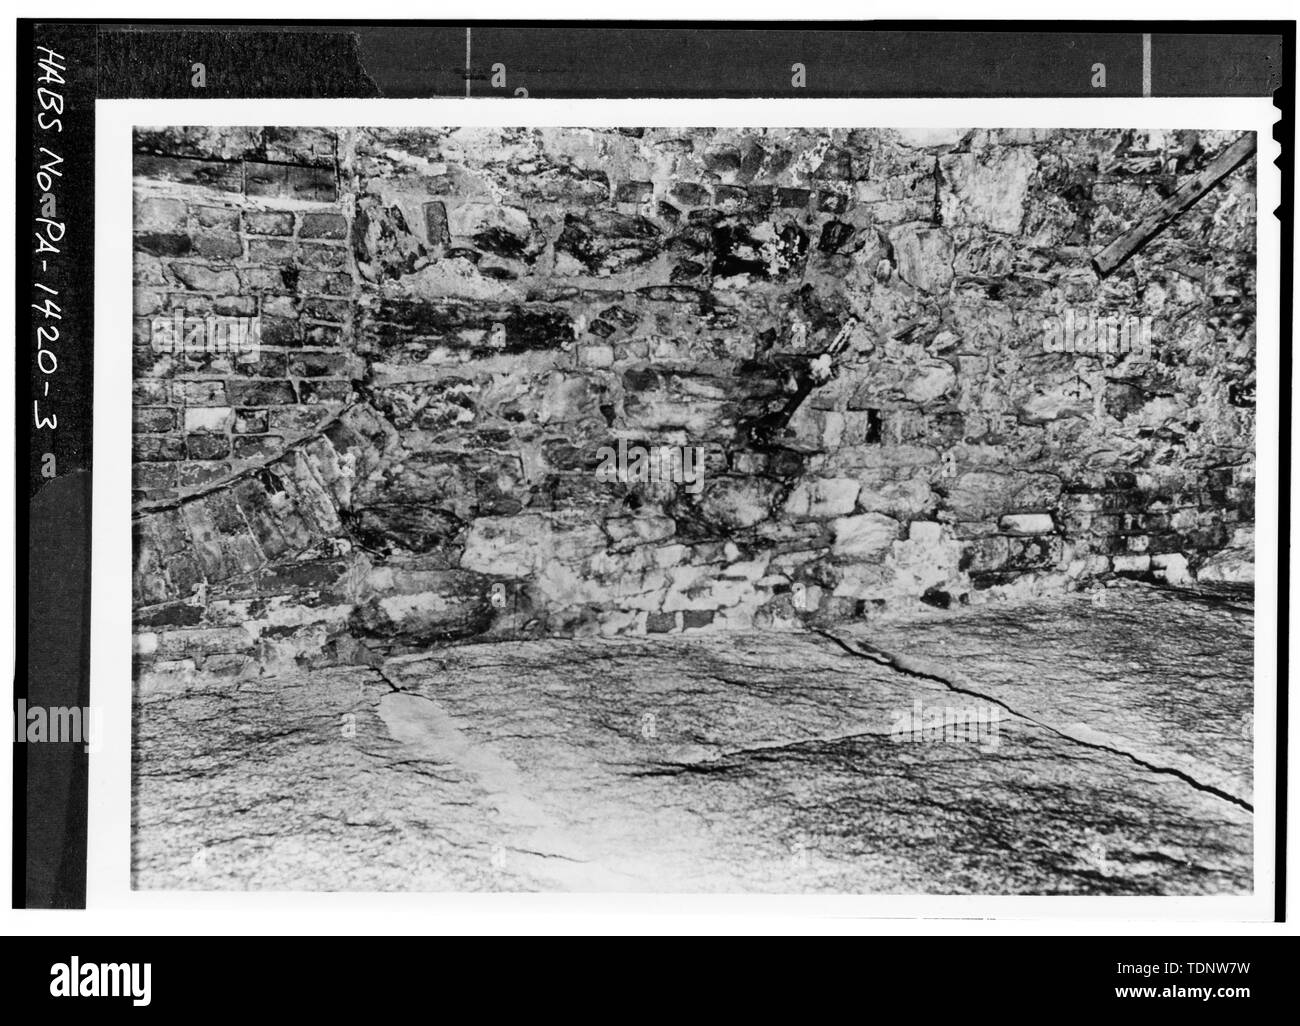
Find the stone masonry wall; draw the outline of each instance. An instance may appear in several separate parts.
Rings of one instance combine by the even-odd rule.
[[[333,662],[460,639],[552,633],[659,633],[808,623],[1076,589],[1118,575],[1179,583],[1249,576],[1254,473],[1254,180],[1251,166],[1238,170],[1108,279],[1093,271],[1089,257],[1233,140],[1224,132],[556,129],[265,129],[143,129],[136,136],[135,464],[137,652],[147,671],[252,673],[281,659]],[[703,446],[704,489],[600,480],[597,450],[618,442]],[[157,352],[154,322],[177,312],[260,318],[261,349],[244,355]],[[1049,352],[1045,325],[1067,317],[1150,318],[1150,354]],[[857,323],[833,369],[777,437],[756,435],[753,424],[780,405],[851,316]]]

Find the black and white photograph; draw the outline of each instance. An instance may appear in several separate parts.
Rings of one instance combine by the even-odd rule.
[[[650,1006],[707,988],[732,1019],[807,1005],[808,978],[845,978],[941,1017],[998,1001],[1022,1018],[1053,1007],[1108,1022],[1128,1012],[1248,1019],[1287,1000],[1296,961],[1291,669],[1292,526],[1296,19],[1280,0],[1158,7],[1108,0],[1050,19],[1026,0],[1001,0],[976,17],[941,1],[814,2],[794,12],[670,0],[650,12],[498,0],[420,10],[376,0],[363,11],[230,0],[219,11],[67,6],[58,19],[21,1],[2,51],[16,111],[14,391],[0,396],[15,427],[13,589],[0,589],[0,617],[13,621],[11,759],[0,761],[0,821],[11,891],[0,934],[18,939],[0,981],[32,1022],[79,1012],[352,1019],[402,1013],[439,986],[505,1015],[583,974]],[[473,940],[512,938],[852,938],[855,946],[739,987],[700,957],[645,971],[608,943],[577,972],[564,944],[534,945],[502,967]]]
[[[1217,130],[231,127],[140,126],[133,139],[133,886],[139,889],[702,892],[1043,895],[1238,895],[1252,892],[1256,133]]]

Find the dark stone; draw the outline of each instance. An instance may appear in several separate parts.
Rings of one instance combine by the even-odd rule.
[[[184,449],[180,439],[172,436],[137,436],[133,441],[133,459],[137,461],[171,461],[184,459]]]
[[[604,270],[615,273],[652,259],[659,252],[662,231],[655,223],[643,217],[625,215],[606,210],[595,210],[585,214],[566,213],[564,227],[555,245],[556,251],[568,254],[593,272]]]
[[[342,215],[333,213],[307,213],[302,216],[298,237],[306,239],[322,239],[341,240],[347,238],[347,221]]]
[[[350,628],[358,635],[402,644],[423,645],[472,637],[482,633],[490,627],[494,618],[494,610],[490,600],[491,581],[484,575],[462,570],[399,571],[398,593],[375,597],[357,606],[349,621]]]
[[[445,247],[450,241],[449,223],[445,204],[441,201],[432,201],[424,203],[424,211],[426,226],[426,239],[432,245]]]
[[[726,213],[733,213],[741,209],[746,203],[748,196],[746,189],[739,186],[720,185],[714,189],[714,205]]]
[[[685,207],[697,207],[709,205],[710,195],[708,188],[696,183],[683,182],[674,184],[669,193],[672,198]]]
[[[204,160],[140,154],[134,156],[134,174],[139,177],[190,185],[197,185],[221,191],[237,193],[244,190],[244,178],[240,163],[220,160]]]
[[[601,314],[602,318],[609,320],[626,329],[634,327],[639,322],[639,316],[623,307],[615,305],[606,308]]]
[[[504,228],[494,227],[480,232],[473,236],[474,244],[481,250],[485,250],[502,257],[513,259],[522,259],[527,255],[528,239],[515,234]],[[535,251],[532,256],[536,256]]]
[[[152,433],[168,432],[176,427],[176,411],[167,407],[149,408],[138,407],[134,411],[133,422],[135,432]]]
[[[689,303],[700,304],[704,295],[699,289],[685,286],[669,285],[646,286],[637,290],[638,294],[653,301],[679,303]]]
[[[778,262],[783,272],[799,268],[802,264],[809,247],[809,238],[807,232],[797,225],[791,222],[786,224],[779,233]]]
[[[183,601],[177,601],[143,610],[136,615],[135,622],[138,627],[150,628],[196,626],[202,623],[204,618],[204,607]]]
[[[615,195],[616,202],[639,204],[649,200],[653,194],[653,183],[642,181],[629,181],[620,184]]]
[[[233,380],[227,383],[227,393],[232,406],[264,406],[290,404],[298,400],[292,383],[288,381],[243,381]]]
[[[135,249],[157,256],[175,257],[187,255],[191,252],[192,245],[189,236],[183,233],[139,233],[134,236]]]
[[[231,447],[229,438],[223,435],[213,434],[192,434],[186,437],[186,448],[188,459],[208,460],[224,458],[230,454]]]
[[[288,364],[288,373],[296,377],[324,377],[339,376],[347,370],[348,357],[341,353],[301,353],[293,357]]]
[[[713,610],[683,610],[683,628],[687,630],[704,628],[709,626],[713,621],[715,614]]]
[[[363,545],[370,550],[388,553],[399,550],[415,553],[425,553],[448,544],[463,530],[464,522],[453,513],[422,502],[395,502],[372,505],[353,512],[348,519],[349,526]]]
[[[760,278],[768,278],[770,273],[767,260],[762,257],[762,245],[754,239],[745,225],[732,224],[718,226],[713,232],[713,245],[714,257],[711,272],[718,277],[727,277],[742,274],[748,274]]]
[[[1253,408],[1256,404],[1256,386],[1254,381],[1231,381],[1228,387],[1228,400],[1231,405],[1243,408]]]
[[[263,345],[292,347],[299,345],[299,326],[296,320],[277,316],[263,315],[261,319],[261,340]]]
[[[854,179],[854,171],[852,153],[846,149],[833,149],[828,152],[814,174],[818,178],[850,181]]]
[[[707,169],[716,173],[723,174],[734,173],[740,171],[742,164],[742,159],[739,151],[733,148],[723,148],[708,152],[704,156],[704,164]]]
[[[352,396],[352,384],[348,381],[306,379],[300,382],[298,389],[302,404],[335,403],[347,402]]]
[[[818,244],[819,251],[830,253],[839,250],[854,234],[853,226],[837,220],[830,220],[823,227]]]
[[[403,346],[415,340],[429,339],[455,346],[468,345],[457,334],[464,330],[491,332],[495,324],[503,325],[506,345],[493,349],[482,343],[482,351],[513,353],[557,348],[574,337],[572,319],[567,312],[557,307],[537,305],[508,306],[401,299],[383,299],[379,303],[370,326],[376,341],[387,347]]]
[[[352,304],[346,300],[311,296],[304,298],[301,305],[302,316],[313,319],[341,323],[345,321],[352,310]]]
[[[234,437],[232,445],[232,456],[237,459],[265,459],[277,457],[284,451],[283,440],[280,436],[265,435]]]
[[[261,235],[284,236],[292,235],[293,231],[294,218],[292,213],[269,211],[243,211],[244,230],[251,234]]]
[[[301,246],[299,253],[299,261],[303,267],[320,270],[327,270],[335,271],[347,269],[347,250],[343,247],[317,243],[307,243]]]
[[[656,612],[648,614],[646,625],[647,634],[662,634],[669,633],[676,629],[676,619],[673,613]]]
[[[778,187],[776,191],[776,202],[779,207],[786,208],[805,208],[809,203],[811,196],[810,190],[797,188]]]
[[[922,602],[933,607],[941,609],[949,609],[952,603],[952,597],[950,593],[946,591],[935,587],[931,587],[924,592],[921,597]]]
[[[297,249],[293,240],[274,238],[250,238],[248,242],[248,260],[254,263],[278,266],[281,270],[282,280],[291,290],[296,279],[297,271],[294,266],[297,256]],[[293,275],[292,279],[286,275]]]
[[[236,413],[234,428],[237,433],[250,434],[264,433],[268,427],[268,410],[241,410]]]

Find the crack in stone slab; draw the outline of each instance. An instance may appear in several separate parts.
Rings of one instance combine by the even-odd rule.
[[[864,642],[852,643],[824,628],[816,628],[813,632],[829,640],[853,656],[867,659],[913,677],[939,683],[952,692],[984,701],[1002,708],[1021,720],[1035,725],[1073,744],[1122,757],[1151,772],[1172,776],[1199,790],[1253,813],[1253,805],[1245,800],[1197,779],[1183,770],[1155,764],[1121,748],[1080,738],[1032,716],[1023,713],[1005,701],[959,684],[933,669],[927,663],[871,646]]]
[[[201,888],[404,890],[1107,894],[1245,893],[1250,889],[1250,813],[1105,752],[1087,750],[999,709],[1005,735],[996,759],[977,754],[975,744],[896,745],[885,733],[919,696],[930,707],[975,704],[938,682],[902,673],[878,655],[852,658],[824,637],[765,633],[738,635],[729,648],[664,639],[614,645],[596,639],[460,647],[426,660],[298,671],[233,691],[214,678],[207,688],[140,703],[140,831],[132,853],[136,885]],[[969,681],[954,677],[1060,723],[1060,705],[1028,707],[1020,691],[995,690],[982,671]],[[835,629],[846,638],[948,663],[910,643]],[[999,665],[1015,685],[1024,635],[1008,636]],[[1002,646],[999,621],[987,643]],[[193,864],[199,850],[210,853],[211,863]]]

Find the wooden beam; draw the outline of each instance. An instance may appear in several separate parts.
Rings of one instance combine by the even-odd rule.
[[[1158,207],[1116,238],[1093,257],[1092,264],[1099,276],[1106,277],[1122,264],[1206,193],[1256,152],[1255,133],[1247,133],[1220,152],[1205,168],[1182,185],[1176,192],[1160,203]]]

